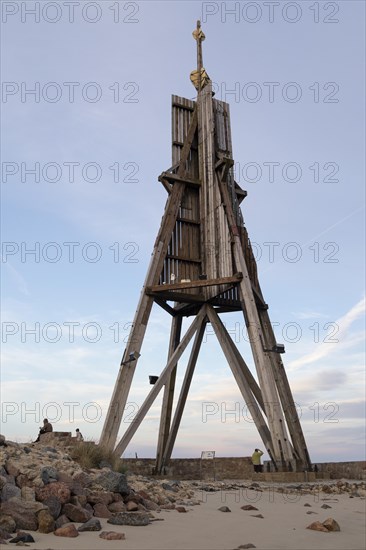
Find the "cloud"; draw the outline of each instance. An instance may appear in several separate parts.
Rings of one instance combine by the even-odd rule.
[[[339,327],[338,333],[335,337],[339,340],[337,348],[329,345],[329,342],[324,342],[317,346],[316,350],[288,364],[289,370],[293,370],[315,362],[328,356],[336,351],[338,354],[342,348],[342,350],[360,341],[360,336],[357,335],[347,339],[345,337],[349,328],[350,328],[355,321],[361,317],[365,310],[365,297],[364,297],[344,315],[335,322],[335,325]],[[361,337],[363,341],[365,337]]]

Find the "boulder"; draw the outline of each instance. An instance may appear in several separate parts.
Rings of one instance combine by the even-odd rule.
[[[21,489],[15,485],[6,482],[1,491],[0,498],[1,501],[4,502],[10,499],[15,497],[20,498],[21,496]]]
[[[175,509],[177,512],[181,513],[185,513],[188,511],[184,508],[186,507],[180,506],[176,506]]]
[[[114,501],[114,493],[113,493],[109,491],[89,491],[91,492],[87,492],[87,501],[92,504],[95,504],[102,503],[108,506],[110,504]]]
[[[12,543],[16,543],[18,545],[22,545],[25,543],[34,543],[35,541],[31,534],[23,532],[18,532],[16,537],[15,537],[8,542]]]
[[[125,534],[123,533],[119,533],[112,531],[102,531],[104,532],[100,533],[99,537],[105,540],[124,540],[125,538]]]
[[[16,528],[16,523],[12,516],[10,515],[0,515],[0,529],[1,529],[9,533],[11,533],[15,532]]]
[[[48,509],[54,520],[55,520],[59,517],[61,510],[62,505],[60,500],[57,496],[51,495],[43,501],[43,503]]]
[[[79,472],[73,476],[72,480],[79,483],[83,488],[89,487],[92,483],[93,482],[92,477],[88,474],[82,471]]]
[[[121,512],[119,513],[113,514],[113,516],[107,520],[107,523],[118,525],[143,526],[147,526],[150,522],[150,518],[148,514],[143,512],[131,512],[133,513],[125,512]]]
[[[44,484],[46,485],[52,481],[52,480],[57,481],[58,477],[58,473],[56,469],[55,468],[51,466],[46,466],[48,467],[43,467],[41,471],[41,478]]]
[[[231,512],[230,508],[229,508],[226,506],[221,506],[218,510],[218,511],[225,512]]]
[[[0,528],[0,539],[5,540],[5,541],[13,536],[9,533],[9,532],[5,530]]]
[[[146,509],[150,511],[154,511],[160,508],[159,507],[155,502],[154,502],[150,500],[146,500],[144,499],[143,503]]]
[[[137,503],[131,500],[126,503],[126,511],[130,512],[137,511],[139,508]]]
[[[110,504],[108,506],[109,511],[113,513],[122,512],[126,511],[126,506],[123,501],[118,501],[120,502],[113,502]]]
[[[69,524],[61,527],[55,530],[54,533],[55,536],[65,537],[74,538],[79,536],[79,534],[77,530],[73,524]]]
[[[69,518],[65,515],[61,515],[56,519],[55,524],[55,528],[57,529],[69,523]]]
[[[308,529],[325,532],[328,532],[328,529],[325,527],[323,525],[320,521],[316,521],[312,523],[306,528]]]
[[[329,531],[340,531],[340,527],[337,521],[330,517],[331,518],[327,518],[323,523],[323,526]]]
[[[5,468],[8,474],[12,476],[14,476],[14,478],[18,476],[20,472],[19,467],[13,460],[9,459],[10,460],[7,460],[5,464]]]
[[[79,526],[78,530],[79,532],[90,531],[101,531],[102,527],[100,521],[96,518],[91,518],[91,519]]]
[[[105,471],[95,478],[94,482],[103,488],[104,490],[124,494],[129,494],[130,490],[127,484],[127,480],[125,475],[117,472],[111,471]]]
[[[44,487],[36,489],[36,499],[41,502],[47,499],[51,496],[56,496],[60,501],[62,505],[70,501],[70,490],[66,484],[62,482],[57,481],[49,484]]]
[[[35,485],[34,480],[29,478],[26,474],[19,474],[16,479],[16,485],[20,488],[27,487],[31,487],[32,489]]]
[[[9,515],[15,520],[17,529],[33,530],[37,530],[38,526],[38,523],[36,515],[39,511],[46,508],[46,506],[39,502],[33,501],[35,502],[24,501],[18,498],[14,498],[3,503],[0,510],[2,514]]]
[[[66,515],[71,521],[79,523],[83,523],[89,520],[93,515],[87,510],[78,506],[68,503],[63,505],[62,510],[62,514]]]
[[[35,492],[34,488],[26,486],[23,486],[21,489],[21,498],[24,500],[34,502],[35,500]]]
[[[94,516],[102,518],[110,518],[112,515],[112,513],[105,504],[102,503],[98,503],[93,506],[94,514]]]
[[[49,533],[54,531],[55,527],[55,521],[53,517],[49,511],[47,510],[41,510],[38,514],[37,516],[38,520],[38,529],[40,533]]]
[[[242,510],[249,511],[258,511],[258,508],[255,507],[249,504],[250,505],[245,505],[241,507]]]

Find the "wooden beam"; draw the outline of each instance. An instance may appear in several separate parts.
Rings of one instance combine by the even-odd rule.
[[[164,292],[172,290],[179,290],[212,286],[221,285],[225,284],[238,283],[242,278],[242,273],[237,273],[231,277],[223,277],[215,279],[205,280],[198,280],[187,282],[176,283],[172,284],[158,285],[151,287],[147,287],[147,292]]]
[[[269,423],[274,452],[273,456],[278,466],[282,469],[292,457],[292,452],[286,430],[286,423],[283,415],[268,353],[264,351],[262,343],[264,339],[251,283],[233,209],[226,182],[216,174],[223,202],[225,206],[233,242],[233,250],[236,268],[244,274],[240,284],[240,294],[251,347],[264,402],[266,413]]]
[[[159,297],[169,301],[178,302],[193,303],[202,304],[206,301],[204,296],[200,294],[201,295],[195,294],[191,294],[180,292],[171,291],[163,292],[165,291],[158,292],[146,291],[146,294],[151,297]]]
[[[137,362],[124,363],[132,352],[140,352],[153,303],[153,297],[148,295],[145,291],[146,287],[156,285],[159,280],[172,234],[178,215],[185,186],[184,182],[177,182],[169,196],[164,214],[154,246],[152,256],[146,277],[141,293],[140,298],[126,348],[123,355],[121,365],[103,428],[99,444],[107,449],[112,450],[115,444],[122,419]],[[189,127],[184,146],[182,150],[178,170],[178,175],[183,177],[186,172],[186,164],[189,157],[190,150],[197,128],[197,110],[195,110]]]
[[[162,461],[158,465],[158,473],[161,473],[162,469],[166,466],[170,459],[180,424],[187,398],[193,375],[207,323],[206,319],[203,319],[201,325],[197,331],[186,370],[174,416],[169,435],[166,444]]]
[[[171,372],[175,366],[195,333],[206,315],[206,306],[204,305],[186,332],[177,348],[171,356],[166,366],[160,375],[157,381],[141,406],[133,421],[114,450],[114,454],[121,456],[144,418],[167,380]]]
[[[241,392],[244,400],[247,405],[251,415],[266,448],[270,456],[274,458],[274,452],[273,443],[270,431],[261,412],[257,402],[249,386],[241,368],[238,363],[236,355],[233,351],[230,337],[214,309],[210,306],[207,306],[207,315],[221,346],[230,367]]]
[[[168,312],[168,313],[174,317],[177,313],[176,311],[163,300],[158,298],[159,297],[154,297],[154,301],[163,309]]]
[[[170,181],[174,183],[179,182],[184,183],[189,186],[196,187],[200,187],[201,184],[199,180],[193,180],[184,176],[181,176],[177,174],[167,172],[164,172],[159,176],[158,180],[161,181],[164,179]]]
[[[161,466],[164,452],[169,434],[173,401],[177,368],[177,363],[173,368],[167,381],[164,387],[164,392],[162,405],[158,439],[156,461],[156,470],[159,471]],[[178,346],[180,341],[182,322],[182,316],[180,315],[172,319],[170,340],[168,354],[168,361]]]
[[[167,192],[170,194],[172,190],[172,185],[164,178],[159,179],[159,180],[163,185]]]
[[[299,465],[299,469],[306,469],[310,471],[312,468],[311,461],[301,426],[296,407],[283,363],[280,354],[271,352],[270,356],[275,380],[286,419],[293,446],[298,459],[303,463]],[[267,349],[271,349],[276,343],[275,337],[267,310],[261,310],[259,314],[265,338],[265,344]]]

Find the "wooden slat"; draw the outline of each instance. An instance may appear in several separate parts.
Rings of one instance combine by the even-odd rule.
[[[242,273],[238,273],[231,277],[224,277],[216,279],[204,280],[200,280],[170,284],[162,285],[158,285],[145,288],[147,292],[165,292],[171,290],[180,290],[194,288],[214,286],[223,284],[238,283],[242,278]]]

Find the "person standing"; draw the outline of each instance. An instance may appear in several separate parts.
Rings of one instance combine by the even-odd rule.
[[[263,472],[262,471],[261,457],[264,453],[261,451],[257,447],[252,455],[252,463],[254,467],[254,471],[257,473]]]

